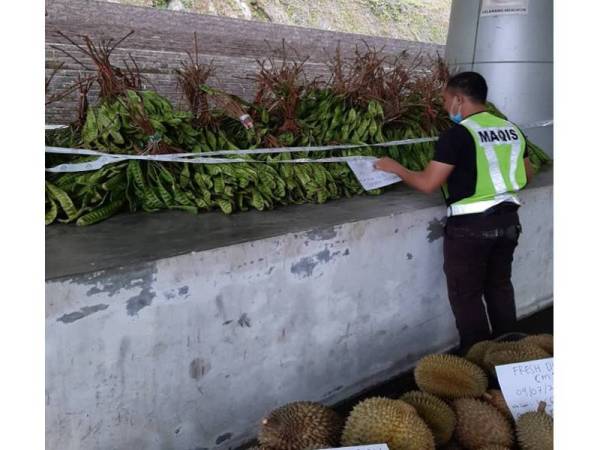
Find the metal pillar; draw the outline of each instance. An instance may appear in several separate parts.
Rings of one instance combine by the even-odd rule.
[[[528,11],[526,15],[504,15],[480,17],[481,0],[453,0],[445,55],[452,72],[471,70],[481,73],[487,79],[489,90],[489,99],[515,123],[524,124],[553,118],[553,2],[549,0],[528,0]],[[528,137],[552,156],[553,150],[553,126],[524,130]]]

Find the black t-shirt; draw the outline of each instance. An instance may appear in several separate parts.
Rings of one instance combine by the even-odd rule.
[[[447,180],[448,196],[445,200],[448,205],[473,195],[475,191],[477,175],[476,162],[476,148],[474,138],[464,125],[456,124],[452,128],[441,134],[436,144],[433,160],[444,163],[453,165],[454,167]],[[527,158],[527,149],[524,157]]]

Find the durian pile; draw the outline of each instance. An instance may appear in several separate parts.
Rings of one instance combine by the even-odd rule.
[[[545,411],[545,404],[541,402],[537,411],[522,414],[515,423],[500,390],[490,388],[489,377],[495,376],[494,366],[549,357],[553,356],[553,337],[549,334],[531,335],[517,342],[482,341],[470,348],[464,357],[448,354],[433,354],[423,357],[415,366],[414,377],[418,390],[406,392],[396,398],[372,397],[359,401],[345,419],[329,407],[313,402],[296,402],[285,405],[271,412],[261,423],[256,450],[311,450],[336,447],[386,443],[390,450],[512,450],[551,450],[553,446],[553,419]]]

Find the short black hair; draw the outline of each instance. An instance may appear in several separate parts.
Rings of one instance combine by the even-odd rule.
[[[472,72],[468,71],[459,73],[450,77],[447,83],[447,88],[459,91],[473,100],[480,103],[486,103],[488,89],[487,84],[483,76],[476,72]]]

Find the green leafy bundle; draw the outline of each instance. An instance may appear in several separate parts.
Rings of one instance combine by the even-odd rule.
[[[373,48],[357,49],[353,59],[343,60],[337,52],[331,63],[331,79],[327,82],[307,81],[303,71],[304,61],[288,57],[284,50],[284,59],[259,61],[259,71],[255,76],[257,91],[254,101],[249,102],[205,84],[215,70],[199,63],[198,54],[177,73],[190,107],[188,112],[177,110],[168,99],[151,90],[142,89],[137,65],[119,71],[109,63],[110,47],[104,44],[97,47],[90,44],[99,73],[97,80],[102,94],[96,105],[88,105],[87,98],[77,120],[69,129],[47,132],[46,145],[93,149],[112,154],[146,155],[185,152],[202,152],[270,147],[303,147],[338,144],[365,144],[359,148],[330,151],[301,151],[230,156],[249,161],[224,164],[171,163],[139,160],[121,161],[90,172],[46,173],[46,224],[61,222],[88,225],[101,221],[122,211],[155,211],[173,209],[194,213],[218,209],[227,214],[252,209],[263,210],[289,204],[318,203],[365,193],[346,163],[278,163],[279,160],[359,155],[380,157],[388,155],[414,171],[423,169],[433,157],[433,142],[399,146],[375,147],[369,145],[388,141],[436,136],[451,125],[442,107],[441,93],[449,72],[440,60],[431,62],[425,71],[423,61],[408,61],[402,56],[390,62]],[[90,161],[96,157],[47,154],[47,166],[68,162]],[[531,160],[537,168],[551,160],[538,148],[528,141]],[[239,120],[244,114],[251,118],[252,126],[248,128]],[[491,104],[490,112],[501,115]],[[367,194],[380,194],[382,189]]]

